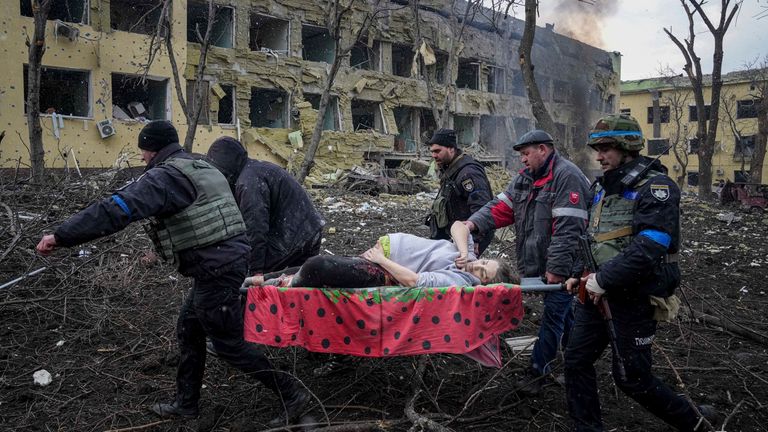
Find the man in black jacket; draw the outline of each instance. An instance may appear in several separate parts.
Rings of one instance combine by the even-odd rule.
[[[251,249],[249,261],[249,275],[255,275],[281,270],[287,267],[300,266],[309,258],[319,253],[325,221],[314,207],[308,194],[296,180],[284,169],[272,163],[247,158],[247,152],[243,145],[234,138],[226,137],[215,140],[207,154],[208,159],[222,172],[228,181],[245,223],[247,236]]]
[[[483,166],[478,162],[458,148],[456,133],[451,129],[438,129],[426,144],[430,147],[430,151],[440,170],[440,188],[426,223],[430,228],[430,238],[451,240],[450,229],[454,221],[466,221],[474,212],[479,210],[492,199],[491,187]],[[476,241],[478,245],[478,258],[489,244],[493,236],[493,230],[477,234]]]
[[[181,309],[177,325],[177,334],[180,353],[175,400],[171,403],[156,403],[150,408],[161,417],[195,418],[199,413],[198,405],[206,359],[205,336],[210,336],[220,356],[230,364],[257,379],[281,398],[285,408],[279,417],[270,422],[270,426],[280,426],[300,415],[309,398],[308,394],[292,376],[275,372],[269,360],[259,351],[244,341],[239,287],[246,274],[248,247],[244,224],[224,177],[207,162],[193,159],[179,146],[177,131],[169,121],[152,121],[141,130],[138,145],[148,169],[139,179],[117,191],[109,197],[93,204],[66,220],[53,234],[43,236],[37,247],[39,254],[48,255],[59,246],[70,247],[122,230],[132,222],[150,218],[151,222],[148,231],[160,256],[176,265],[181,274],[193,278],[194,283]]]

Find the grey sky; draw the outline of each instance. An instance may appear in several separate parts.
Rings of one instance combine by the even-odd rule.
[[[593,18],[596,9],[609,11],[600,18],[601,23],[602,49],[622,52],[622,81],[657,76],[662,68],[669,67],[676,73],[682,73],[683,58],[679,50],[664,32],[663,28],[669,28],[681,40],[687,37],[688,25],[684,10],[677,0],[594,0],[598,5],[592,6],[581,3],[580,7]],[[723,72],[743,69],[746,63],[765,58],[768,54],[768,0],[745,0],[725,37]],[[539,25],[555,21],[555,32],[569,34],[579,39],[590,39],[589,34],[582,37],[579,33],[583,31],[568,24],[563,17],[562,7],[565,2],[572,4],[578,0],[559,0],[559,10],[547,10],[547,2],[542,2]],[[696,50],[702,61],[702,69],[705,74],[711,73],[713,44],[712,37],[704,23],[696,19]],[[720,0],[710,0],[705,6],[712,21],[716,24],[719,18]],[[600,37],[593,37],[592,42],[598,44]],[[572,16],[574,11],[569,10],[567,15]]]

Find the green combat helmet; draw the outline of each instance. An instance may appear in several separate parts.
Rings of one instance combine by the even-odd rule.
[[[590,147],[601,144],[612,144],[625,151],[641,151],[644,147],[644,140],[640,126],[636,119],[626,114],[611,115],[601,118],[590,132],[588,143]]]

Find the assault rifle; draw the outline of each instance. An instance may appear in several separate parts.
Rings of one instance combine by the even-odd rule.
[[[626,381],[626,373],[623,360],[617,346],[618,337],[615,328],[613,324],[611,311],[607,299],[602,295],[597,306],[605,321],[608,332],[610,344],[618,371],[619,377],[622,381]],[[578,296],[579,303],[586,304],[590,299],[586,287],[586,277],[590,274],[597,273],[598,267],[591,250],[590,240],[588,236],[582,235],[579,239],[581,254],[584,261],[584,271],[579,283]]]

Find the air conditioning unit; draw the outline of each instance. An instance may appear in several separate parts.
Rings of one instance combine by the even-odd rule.
[[[725,174],[725,173],[724,169],[720,168],[717,168],[716,170],[716,174],[719,176],[721,176]]]
[[[673,170],[676,171],[680,171],[681,167],[678,164],[674,164],[673,166]]]
[[[55,35],[65,37],[72,42],[76,41],[79,36],[79,29],[75,27],[69,25],[60,20],[55,20]]]
[[[101,137],[103,139],[107,138],[116,134],[115,130],[111,120],[110,119],[106,119],[101,121],[97,122],[97,127]]]

